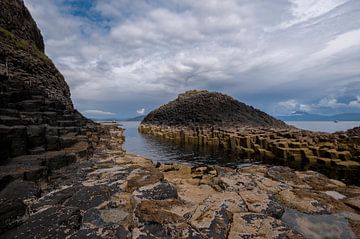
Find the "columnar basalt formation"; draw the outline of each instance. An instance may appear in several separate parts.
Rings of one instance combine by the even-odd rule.
[[[79,112],[74,109],[70,96],[69,88],[61,74],[44,52],[44,44],[39,30],[22,0],[0,0],[0,7],[0,189],[11,193],[15,181],[20,193],[28,186],[34,183],[30,183],[51,176],[53,171],[82,159],[86,159],[91,156],[96,145],[101,141],[99,134],[100,126],[82,116]],[[12,214],[23,213],[23,204],[16,201],[9,204],[1,203],[0,210],[2,214],[1,220]],[[5,225],[3,220],[1,226]]]
[[[233,100],[224,96],[204,91],[192,91],[180,95],[177,99],[150,113],[139,126],[139,132],[181,143],[193,144],[205,147],[216,147],[238,153],[241,158],[254,158],[260,160],[286,160],[320,164],[332,168],[352,170],[355,174],[360,172],[360,134],[357,128],[345,132],[332,134],[318,133],[297,129],[275,120],[265,114],[247,107],[236,112],[237,106],[233,110],[235,115],[242,114],[244,116],[233,116],[229,113],[222,115],[225,110],[230,110],[228,105],[232,105]],[[221,123],[217,122],[210,114],[206,116],[210,119],[204,120],[198,118],[196,112],[209,112],[224,117]],[[210,108],[215,104],[215,109]],[[221,110],[221,104],[225,109]],[[216,101],[220,98],[225,100]]]
[[[141,157],[125,154],[119,150],[123,141],[123,131],[115,125],[103,125],[99,131],[104,133],[92,157],[88,160],[81,160],[62,168],[54,170],[47,180],[41,180],[36,183],[19,180],[14,181],[4,190],[0,192],[1,205],[7,205],[7,212],[0,214],[2,222],[0,237],[5,238],[167,238],[305,238],[319,237],[354,238],[359,237],[360,215],[360,188],[346,185],[339,181],[330,179],[312,171],[297,172],[285,167],[273,166],[253,166],[236,169],[216,166],[194,166],[183,164],[155,164]]]
[[[259,110],[238,101],[229,96],[215,92],[209,92],[205,90],[200,91],[194,90],[181,94],[174,100],[149,113],[142,122],[143,124],[174,126],[198,126],[219,127],[244,126],[263,127],[286,128],[291,128],[283,122],[274,118],[267,114]]]
[[[292,129],[256,128],[249,127],[231,128],[212,128],[208,129],[205,127],[179,127],[159,126],[147,124],[140,124],[139,129],[140,133],[148,134],[173,141],[199,145],[206,147],[208,146],[231,150],[244,157],[262,159],[272,159],[297,160],[309,162],[317,162],[325,165],[359,169],[360,167],[360,144],[356,141],[357,136],[353,137],[346,134],[346,133],[328,134],[311,132],[302,130]]]
[[[84,117],[73,108],[69,88],[61,74],[44,52],[44,44],[39,30],[22,0],[0,0],[0,136],[0,188],[5,187],[7,183],[16,178],[32,179],[45,176],[51,168],[67,164],[79,158],[90,155],[95,143],[87,135],[96,130],[97,125]]]
[[[141,157],[125,154],[121,147],[124,141],[123,130],[115,124],[96,124],[86,119],[73,109],[66,83],[51,62],[42,54],[41,45],[33,47],[27,37],[20,37],[18,31],[1,30],[0,51],[7,58],[1,58],[1,114],[0,217],[0,238],[140,238],[300,238],[319,237],[356,238],[360,237],[360,189],[311,171],[297,172],[285,167],[255,166],[236,169],[221,167],[155,164]],[[25,17],[29,15],[21,0],[0,0],[2,6],[20,8]]]

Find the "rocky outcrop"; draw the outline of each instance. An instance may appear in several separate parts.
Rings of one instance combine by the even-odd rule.
[[[191,91],[179,95],[177,99],[150,113],[141,123],[139,127],[139,132],[183,144],[190,144],[198,146],[206,150],[215,148],[225,151],[229,151],[243,159],[250,159],[270,163],[292,165],[307,164],[307,167],[324,172],[333,177],[346,178],[348,183],[359,184],[357,177],[360,172],[360,135],[357,127],[346,132],[339,132],[332,134],[319,133],[296,129],[261,112],[234,100],[230,97],[217,93],[210,93],[206,91]]]
[[[23,0],[0,0],[0,27],[8,31],[18,38],[24,40],[29,43],[34,45],[42,52],[44,52],[44,45],[43,38],[36,24],[28,10],[25,6]]]
[[[176,99],[168,103],[149,113],[142,122],[142,124],[160,125],[167,126],[200,126],[217,127],[246,126],[259,127],[282,128],[290,128],[284,122],[280,121],[261,111],[238,101],[229,96],[217,92],[199,91],[193,90],[195,91],[189,91],[179,95]]]
[[[91,154],[94,142],[87,135],[97,129],[97,125],[84,117],[73,108],[69,88],[63,77],[43,51],[44,45],[40,32],[22,0],[0,0],[0,7],[0,136],[0,178],[1,186],[11,178],[34,178],[41,177],[49,168],[60,167],[74,161],[77,157],[83,157]]]
[[[344,179],[349,183],[355,184],[359,184],[358,177],[360,170],[360,142],[356,140],[358,136],[350,135],[343,133],[330,134],[318,133],[295,129],[279,129],[246,127],[230,128],[187,127],[161,126],[142,123],[138,128],[141,133],[152,135],[162,139],[170,140],[179,144],[188,144],[197,146],[210,151],[214,148],[227,152],[228,150],[242,159],[251,159],[268,163],[277,164],[296,165],[305,164],[314,170],[325,172],[332,177]]]
[[[235,169],[216,166],[194,166],[182,164],[154,164],[150,161],[138,156],[122,154],[119,150],[123,141],[122,130],[111,124],[103,127],[104,136],[95,151],[94,156],[57,170],[45,181],[40,181],[36,184],[20,180],[10,183],[8,191],[2,191],[0,195],[6,195],[6,201],[1,201],[1,205],[6,205],[1,220],[6,216],[6,229],[0,237],[7,238],[174,238],[317,238],[328,237],[354,239],[359,237],[360,213],[359,208],[360,188],[346,185],[339,181],[330,179],[318,173],[311,171],[297,172],[286,167],[257,165]],[[20,191],[10,189],[20,187]]]
[[[49,58],[43,53],[44,47],[40,32],[25,6],[22,0],[0,0],[0,7],[0,187],[1,193],[0,202],[0,231],[4,231],[18,224],[18,218],[28,214],[24,199],[38,197],[38,191],[32,189],[38,187],[33,183],[52,177],[54,171],[66,166],[91,157],[97,144],[101,143],[100,135],[105,138],[110,134],[109,130],[85,118],[73,108],[69,88],[60,72],[56,68]],[[66,217],[78,212],[66,210],[61,212]],[[111,149],[111,144],[106,146]],[[57,214],[57,210],[51,213]],[[122,152],[121,148],[117,149]]]

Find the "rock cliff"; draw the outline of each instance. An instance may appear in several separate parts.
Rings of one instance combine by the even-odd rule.
[[[102,139],[110,133],[109,128],[101,126],[87,119],[74,109],[70,96],[70,90],[62,75],[49,58],[45,55],[43,39],[37,26],[22,0],[0,0],[0,234],[10,229],[20,223],[19,218],[26,217],[26,205],[23,200],[27,195],[40,196],[44,187],[40,188],[39,184],[45,183],[50,178],[54,176],[54,172],[68,165],[87,159],[92,156],[95,149]],[[120,146],[117,150],[118,154],[124,154]],[[105,145],[108,149],[112,145]]]
[[[283,122],[274,118],[267,114],[259,110],[238,101],[229,96],[217,92],[199,91],[193,90],[195,91],[188,91],[180,95],[174,100],[149,113],[141,123],[146,124],[176,126],[202,126],[206,125],[213,126],[246,126],[259,127],[282,128],[288,128],[288,126]]]
[[[73,108],[69,88],[63,77],[49,58],[44,54],[44,44],[39,30],[22,0],[0,0],[0,7],[0,189],[5,188],[12,181],[18,179],[34,180],[48,176],[52,170],[66,165],[79,159],[90,155],[98,138],[96,136],[92,137],[92,133],[96,132],[98,125],[85,118]]]
[[[89,126],[93,123],[86,119],[74,109],[70,96],[70,90],[64,78],[44,52],[44,44],[40,32],[22,0],[0,0],[0,7],[0,124],[0,165],[6,164],[13,158],[23,155],[37,155],[48,151],[59,150],[77,143],[76,136],[84,133],[85,126]]]
[[[40,51],[44,52],[44,45],[43,38],[35,22],[27,9],[24,4],[23,0],[11,0],[13,1],[5,0],[0,0],[0,27],[10,32],[18,38],[25,40],[30,43],[35,45]]]

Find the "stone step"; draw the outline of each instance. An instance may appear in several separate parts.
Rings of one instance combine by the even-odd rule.
[[[19,111],[14,109],[6,108],[0,108],[0,115],[8,116],[13,117],[18,117],[19,115]]]
[[[57,120],[57,125],[60,127],[71,127],[78,126],[76,127],[80,126],[80,122],[73,120],[59,120],[58,122]]]
[[[68,133],[60,137],[59,138],[60,146],[61,148],[65,148],[69,147],[73,145],[79,141],[77,137],[77,133]]]
[[[27,124],[27,121],[22,119],[18,117],[9,116],[5,115],[0,115],[0,124],[3,125],[11,126],[16,125],[22,125]]]
[[[26,100],[16,103],[16,109],[21,110],[33,112],[31,111],[39,111],[39,109],[45,109],[44,106],[44,101],[40,100]]]
[[[36,155],[40,154],[45,153],[45,147],[37,147],[29,150],[30,155]]]

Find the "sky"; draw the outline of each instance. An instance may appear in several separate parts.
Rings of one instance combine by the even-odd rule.
[[[360,0],[160,0],[24,0],[45,38],[46,52],[64,76],[71,89],[72,99],[77,109],[88,117],[99,118],[123,118],[145,114],[175,98],[179,93],[193,89],[205,89],[224,93],[273,115],[288,115],[295,111],[323,114],[333,114],[349,112],[360,112]]]

